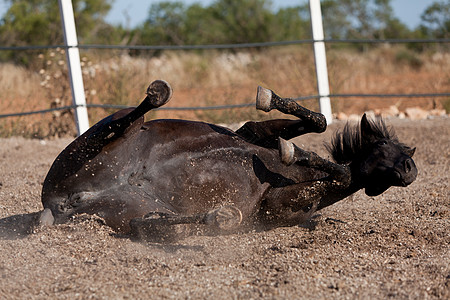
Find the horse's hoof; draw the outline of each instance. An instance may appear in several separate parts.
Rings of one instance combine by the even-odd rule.
[[[258,86],[256,100],[256,108],[263,111],[268,112],[273,108],[272,105],[272,91],[268,89]]]
[[[288,166],[293,164],[295,161],[295,156],[294,158],[295,151],[293,143],[290,142],[280,137],[279,140],[279,153],[281,160],[284,164]]]
[[[172,89],[170,85],[166,81],[162,80],[154,80],[149,86],[146,93],[151,104],[155,107],[159,107],[167,103],[170,99],[172,95]]]
[[[241,224],[243,217],[241,211],[237,208],[233,206],[224,206],[220,208],[212,211],[207,214],[206,225],[212,225],[222,230],[230,230],[235,228]]]
[[[46,226],[53,225],[54,223],[54,217],[50,209],[49,208],[45,208],[39,215],[38,224],[40,226]]]

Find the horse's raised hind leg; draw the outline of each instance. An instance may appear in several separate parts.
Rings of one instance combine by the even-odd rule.
[[[95,125],[94,125],[92,132],[87,136],[88,142],[96,144],[98,143],[103,144],[115,139],[120,136],[137,120],[150,110],[160,107],[169,101],[172,95],[172,89],[166,81],[160,80],[154,80],[149,86],[146,93],[147,95],[145,99],[140,104],[140,105],[133,109],[120,111]]]
[[[64,215],[63,211],[59,210],[61,203],[53,199],[55,188],[62,182],[75,174],[87,163],[88,163],[101,152],[103,148],[119,138],[127,135],[131,135],[139,130],[144,120],[143,115],[150,110],[164,105],[170,98],[172,94],[172,90],[167,82],[160,80],[156,80],[150,84],[147,90],[147,96],[138,107],[121,110],[112,115],[105,118],[94,125],[70,144],[61,152],[52,165],[45,179],[42,190],[42,201],[45,209],[40,215],[38,222],[40,224],[52,224],[57,215]]]
[[[130,221],[131,235],[141,240],[161,242],[172,242],[182,237],[189,235],[189,233],[185,229],[187,228],[173,226],[183,224],[190,225],[201,224],[209,226],[209,231],[224,232],[232,230],[238,227],[242,221],[242,214],[240,210],[233,206],[224,206],[206,213],[190,215],[186,216],[182,215],[178,215],[156,212],[151,212],[142,218],[135,218]]]
[[[247,122],[235,132],[248,142],[254,144],[264,147],[274,149],[278,148],[278,137],[288,140],[304,134],[314,132],[319,133],[325,131],[327,125],[325,118],[321,113],[317,113],[303,107],[298,104],[293,100],[288,98],[281,98],[272,91],[258,86],[256,101],[256,108],[267,112],[273,109],[276,109],[283,113],[293,115],[299,118],[298,120],[290,120],[282,119],[257,122]]]

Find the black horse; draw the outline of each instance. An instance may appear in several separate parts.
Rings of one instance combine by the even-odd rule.
[[[296,120],[281,119],[259,122],[248,122],[236,131],[208,123],[179,120],[156,120],[144,122],[143,114],[166,103],[172,95],[171,87],[164,81],[158,80],[149,85],[146,97],[138,107],[122,110],[100,121],[62,151],[49,170],[43,186],[42,199],[44,210],[40,215],[40,224],[64,223],[73,215],[83,213],[99,215],[115,230],[149,240],[170,240],[197,230],[204,232],[221,233],[257,227],[269,228],[299,224],[309,219],[315,212],[340,200],[363,188],[368,195],[377,196],[392,186],[407,186],[415,180],[418,172],[412,159],[414,150],[400,143],[382,120],[369,121],[364,114],[358,127],[347,126],[335,136],[328,148],[336,162],[325,160],[312,152],[304,151],[286,140],[311,132],[321,133],[327,128],[324,116],[300,106],[293,100],[281,98],[270,90],[258,87],[256,108],[266,111],[274,109],[296,116]]]

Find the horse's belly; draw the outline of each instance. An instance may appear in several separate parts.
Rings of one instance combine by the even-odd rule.
[[[58,222],[63,222],[70,215],[86,212],[104,217],[108,224],[117,227],[127,226],[129,220],[135,217],[140,217],[152,211],[166,212],[185,215],[203,212],[225,205],[232,205],[241,210],[243,214],[249,215],[258,210],[261,199],[269,184],[261,182],[254,172],[255,157],[260,151],[270,151],[246,143],[235,136],[213,134],[187,138],[179,136],[161,141],[151,140],[148,131],[145,136],[133,136],[132,140],[106,147],[102,153],[86,163],[72,176],[58,182],[47,182],[49,192],[41,198],[45,208],[50,208]]]
[[[155,199],[170,207],[178,214],[189,214],[203,212],[225,205],[232,205],[248,212],[255,208],[267,186],[258,182],[253,170],[251,162],[245,156],[223,155],[219,157],[204,152],[203,155],[194,155],[181,158],[173,158],[157,163],[151,168],[147,168],[148,172],[142,174],[141,185],[150,194],[154,195]]]

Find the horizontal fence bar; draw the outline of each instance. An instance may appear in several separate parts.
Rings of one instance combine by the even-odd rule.
[[[450,93],[424,93],[422,94],[331,94],[327,97],[334,98],[350,98],[354,97],[365,98],[414,98],[437,97],[450,97]],[[255,103],[246,103],[242,104],[237,104],[225,105],[197,107],[161,107],[154,110],[182,111],[203,110],[216,110],[231,109],[246,108],[255,106]],[[76,108],[81,106],[70,105],[72,106],[66,106],[55,108],[18,113],[4,114],[0,114],[0,118],[14,117],[49,113],[55,111],[68,110]],[[90,108],[117,109],[123,109],[132,107],[134,106],[107,104],[86,104],[85,107]],[[321,98],[319,95],[308,96],[293,98],[289,98],[295,101],[301,101]]]
[[[135,50],[198,50],[221,49],[251,48],[282,46],[298,44],[308,44],[314,42],[311,40],[295,40],[293,41],[267,42],[253,43],[227,44],[217,44],[195,45],[154,45],[156,46],[148,45],[134,45],[129,46],[115,45],[80,45],[80,48],[85,49],[100,49]]]
[[[374,44],[385,43],[389,44],[408,43],[450,43],[450,39],[328,39],[318,40],[309,39],[305,40],[298,40],[286,41],[251,43],[229,44],[216,44],[194,45],[123,45],[108,45],[94,44],[78,45],[77,48],[82,49],[104,49],[127,50],[195,50],[218,49],[254,48],[292,45],[299,44],[311,44],[315,42],[336,43],[347,43],[362,44],[369,43]],[[30,45],[32,46],[0,46],[0,51],[25,50],[36,50],[61,48],[65,49],[75,47],[77,46],[55,45],[45,46],[35,45],[37,46]]]
[[[70,106],[65,106],[56,108],[52,108],[48,109],[40,110],[25,112],[16,113],[4,114],[0,114],[0,118],[15,117],[20,116],[24,116],[38,114],[42,114],[49,113],[55,111],[67,110],[72,109],[77,107],[72,105]]]
[[[32,45],[28,46],[0,46],[0,51],[7,51],[26,50],[38,50],[51,49],[64,48],[68,48],[67,46],[63,45],[48,45],[44,46],[36,45]]]
[[[449,43],[450,39],[324,39],[323,42],[328,43],[382,43],[393,44],[414,43]]]
[[[347,98],[355,97],[368,98],[412,98],[433,97],[450,97],[450,93],[423,93],[419,94],[330,94],[329,97],[338,98],[338,97]]]
[[[195,107],[161,107],[154,109],[152,111],[161,110],[184,111],[191,110],[217,110],[224,109],[243,108],[250,107],[256,105],[253,103],[248,103],[246,104],[222,105],[215,106]],[[120,105],[102,104],[87,104],[86,107],[91,108],[104,108],[121,109],[133,107],[133,106]]]

